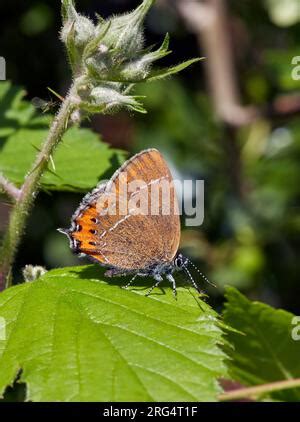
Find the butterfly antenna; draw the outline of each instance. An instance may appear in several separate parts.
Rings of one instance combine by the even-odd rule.
[[[69,229],[59,228],[57,228],[57,231],[69,237]]]
[[[198,268],[192,261],[187,258],[186,258],[189,264],[192,265],[192,266],[200,275],[207,283],[216,288],[218,287],[208,279]]]
[[[184,264],[183,267],[191,282],[194,288],[200,293],[202,293],[200,289],[194,280],[190,272],[186,266]]]

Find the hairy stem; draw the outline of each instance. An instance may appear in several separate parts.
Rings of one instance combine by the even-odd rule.
[[[19,189],[12,183],[8,180],[0,173],[0,186],[9,197],[16,201],[17,200],[19,199],[21,192],[21,190]]]
[[[224,393],[219,396],[219,400],[221,401],[240,400],[238,399],[250,398],[254,399],[261,395],[277,391],[299,387],[300,387],[300,378],[292,379],[264,384],[256,386],[229,391]]]
[[[11,269],[15,258],[16,252],[21,240],[25,227],[27,218],[39,189],[39,184],[42,174],[46,170],[48,162],[55,148],[59,142],[66,129],[71,112],[73,111],[74,97],[77,86],[73,85],[68,95],[63,102],[59,111],[52,123],[47,137],[41,149],[36,158],[31,170],[26,177],[10,216],[8,227],[4,237],[0,252],[0,291],[11,285]]]

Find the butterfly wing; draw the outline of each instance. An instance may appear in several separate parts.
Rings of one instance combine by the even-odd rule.
[[[147,268],[158,263],[171,262],[178,249],[180,237],[180,224],[177,199],[172,177],[167,165],[161,154],[156,149],[149,149],[136,155],[129,160],[117,171],[106,185],[101,185],[84,199],[82,204],[73,216],[72,225],[69,235],[73,248],[76,252],[83,253],[95,259],[102,264],[116,268],[127,270],[134,270]],[[111,198],[116,198],[114,205],[107,211]],[[145,205],[141,214],[141,201]]]

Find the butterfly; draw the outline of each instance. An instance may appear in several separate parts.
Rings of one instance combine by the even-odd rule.
[[[173,276],[174,271],[184,269],[187,274],[192,285],[200,292],[187,266],[190,260],[178,252],[181,229],[177,198],[172,176],[167,164],[162,155],[157,149],[151,148],[136,154],[121,166],[107,183],[101,183],[90,193],[86,195],[72,217],[70,229],[57,229],[69,238],[70,246],[73,251],[81,256],[87,257],[108,268],[104,275],[111,277],[132,274],[132,278],[125,288],[130,286],[137,276],[152,276],[156,282],[147,293],[147,295],[162,282],[164,276],[172,284],[174,296],[176,297],[176,282]],[[167,194],[164,192],[151,196],[156,186],[158,191],[162,182],[168,187]],[[137,212],[142,199],[146,200],[146,212]],[[131,190],[125,189],[138,181],[140,185]],[[163,207],[167,204],[169,206],[166,213]],[[156,209],[154,213],[152,204]]]

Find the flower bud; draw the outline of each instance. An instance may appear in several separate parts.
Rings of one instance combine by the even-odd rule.
[[[85,46],[95,35],[95,27],[92,21],[86,17],[80,15],[75,12],[76,16],[71,18],[66,21],[61,31],[61,39],[65,44],[69,43],[71,36],[75,47],[80,48]]]
[[[62,5],[63,25],[60,36],[62,41],[65,43],[69,59],[73,72],[76,73],[81,63],[83,50],[90,41],[95,35],[95,27],[92,21],[86,17],[82,16],[75,11],[72,0],[62,0]]]
[[[130,62],[124,66],[122,70],[120,72],[120,77],[126,81],[140,81],[145,80],[149,72],[149,64],[145,63],[143,59],[144,58]]]
[[[109,112],[117,110],[121,107],[125,107],[141,112],[146,112],[141,105],[137,100],[140,97],[136,96],[130,96],[123,93],[120,91],[121,84],[115,83],[111,83],[105,85],[94,88],[91,92],[85,107],[89,111],[104,112]]]
[[[136,83],[146,80],[150,81],[160,79],[178,72],[199,59],[193,59],[175,66],[159,69],[152,69],[152,63],[170,53],[168,49],[169,39],[167,34],[159,50],[144,49],[143,22],[146,14],[155,0],[144,0],[135,10],[130,13],[105,19],[98,16],[98,23],[96,27],[91,20],[77,13],[71,0],[62,0],[63,27],[61,33],[61,38],[66,45],[67,51],[72,69],[77,98],[73,102],[76,106],[75,111],[71,117],[71,121],[78,122],[88,113],[105,113],[114,111],[121,107],[125,107],[142,113],[146,112],[138,100],[142,97],[127,95]],[[83,114],[78,113],[83,110]]]
[[[40,266],[26,265],[23,269],[23,275],[25,282],[34,281],[39,278],[47,272],[47,271],[44,267]]]
[[[81,115],[80,110],[77,109],[73,111],[70,116],[70,121],[74,124],[80,124],[81,120]]]
[[[157,51],[149,52],[143,54],[139,57],[124,64],[121,68],[119,72],[121,80],[130,81],[141,81],[146,79],[150,72],[151,64],[157,60],[169,54],[171,52],[168,50],[169,42],[169,38],[168,34],[167,34],[161,47]]]
[[[110,55],[106,52],[99,52],[92,57],[91,57],[86,60],[86,65],[88,70],[92,76],[93,77],[97,80],[98,79],[107,80],[109,77],[109,73],[111,70],[113,66],[112,61]]]
[[[115,56],[117,60],[120,60],[120,56],[125,59],[129,59],[136,56],[142,49],[144,44],[143,29],[142,25],[146,14],[155,0],[144,0],[143,3],[132,12],[124,15],[114,17],[110,19],[110,27],[106,34],[102,39],[102,43],[115,51]]]

